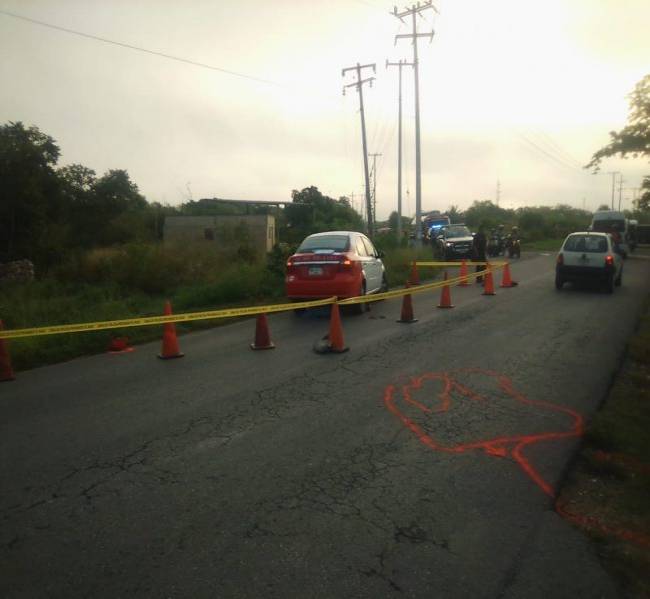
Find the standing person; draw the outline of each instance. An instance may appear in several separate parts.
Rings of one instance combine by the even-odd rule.
[[[486,252],[487,244],[487,238],[485,234],[485,225],[481,224],[478,231],[473,238],[472,251],[472,261],[477,262],[486,262],[487,260]],[[486,269],[484,264],[477,264],[475,268],[475,272],[480,272]],[[482,275],[475,278],[477,283],[482,283],[483,279]]]

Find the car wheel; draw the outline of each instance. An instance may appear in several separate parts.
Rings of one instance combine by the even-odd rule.
[[[622,284],[622,277],[623,271],[621,267],[621,270],[618,276],[615,280],[615,286],[616,286],[620,287]]]
[[[560,276],[556,274],[555,281],[555,287],[557,290],[561,290],[563,286],[564,282],[564,280]]]
[[[385,273],[383,273],[382,276],[382,281],[380,289],[380,293],[387,292],[389,289],[387,278]]]
[[[614,292],[615,286],[614,274],[610,274],[607,279],[606,284],[606,292],[610,294]]]

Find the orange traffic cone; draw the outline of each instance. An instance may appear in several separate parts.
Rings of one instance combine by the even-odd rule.
[[[130,346],[128,337],[115,337],[110,340],[108,347],[107,352],[113,354],[129,353],[134,351],[134,347]]]
[[[272,349],[276,347],[271,340],[268,325],[268,320],[266,314],[259,314],[257,318],[254,344],[253,342],[250,346],[252,350],[259,350]]]
[[[495,295],[493,279],[491,267],[490,268],[489,264],[484,272],[484,290],[483,295]]]
[[[451,303],[450,285],[446,284],[442,288],[440,302],[437,308],[452,308],[454,307]],[[447,281],[448,277],[446,269],[444,275],[444,280]]]
[[[331,315],[329,331],[329,351],[335,353],[342,353],[348,351],[349,348],[344,344],[343,334],[338,304],[334,303],[331,309]]]
[[[513,287],[517,285],[518,283],[512,280],[509,267],[509,263],[506,262],[503,272],[502,277],[502,281],[499,287],[506,288]]]
[[[15,380],[15,377],[7,347],[8,343],[6,343],[4,339],[0,339],[0,382],[10,381]],[[4,326],[2,320],[0,320],[0,330],[4,330]]]
[[[185,355],[180,352],[174,322],[169,322],[164,324],[162,346],[161,354],[157,355],[161,359],[171,359],[183,357]],[[172,313],[171,303],[166,301],[164,309],[164,315],[171,315]]]
[[[460,277],[466,277],[468,274],[468,269],[467,265],[466,260],[463,260],[461,264],[460,273]],[[468,279],[463,279],[459,284],[459,286],[468,286],[469,284]]]
[[[419,275],[416,262],[414,260],[412,263],[411,275],[410,273],[409,283],[412,285],[418,285],[420,284]]]
[[[418,321],[414,317],[412,302],[412,297],[410,293],[403,296],[403,299],[400,319],[396,322],[403,323],[413,323]],[[411,285],[407,282],[405,287],[408,289]]]

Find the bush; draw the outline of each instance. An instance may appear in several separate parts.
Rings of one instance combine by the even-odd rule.
[[[149,294],[169,293],[182,286],[219,280],[221,272],[228,269],[233,264],[255,264],[260,262],[256,254],[245,244],[229,246],[228,250],[217,252],[214,245],[204,244],[173,245],[132,243],[118,247],[93,250],[85,254],[77,254],[56,269],[52,274],[55,279],[62,282],[101,284],[112,283],[125,292],[137,291]]]

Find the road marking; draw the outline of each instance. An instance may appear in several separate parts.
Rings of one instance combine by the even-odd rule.
[[[524,454],[525,447],[540,442],[578,437],[583,434],[583,417],[572,409],[538,400],[531,400],[516,390],[511,380],[502,374],[487,370],[468,368],[449,372],[426,373],[419,377],[414,377],[409,384],[397,389],[393,384],[386,387],[384,395],[384,404],[424,445],[436,451],[459,454],[474,450],[482,450],[488,455],[496,457],[506,457],[510,455],[524,472],[543,492],[551,497],[555,497],[555,491]],[[437,414],[447,413],[455,400],[453,394],[460,394],[463,398],[478,404],[491,399],[480,395],[458,380],[473,375],[478,375],[495,381],[502,392],[519,404],[533,408],[542,409],[569,416],[571,425],[563,430],[548,431],[534,434],[512,434],[448,445],[440,442],[430,431],[430,426],[418,424],[415,417],[406,414],[409,410],[414,413],[419,421],[429,420]],[[424,381],[440,381],[443,385],[443,390],[436,395],[433,407],[414,398],[413,392],[421,391]]]

